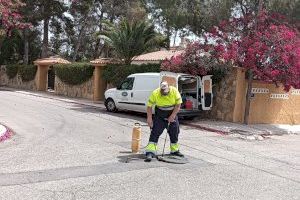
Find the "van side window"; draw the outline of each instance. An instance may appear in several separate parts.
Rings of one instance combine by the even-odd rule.
[[[159,80],[158,78],[160,77],[149,77],[145,76],[141,77],[137,76],[135,80],[134,89],[140,91],[151,91],[157,89],[159,86]]]
[[[119,88],[121,90],[132,90],[134,82],[134,78],[132,77],[128,78],[126,78],[122,83]]]

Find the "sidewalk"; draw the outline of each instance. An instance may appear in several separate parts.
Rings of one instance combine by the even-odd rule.
[[[1,86],[3,87],[0,87],[0,90],[12,91],[18,93],[28,95],[44,98],[56,100],[64,102],[77,104],[80,105],[84,105],[96,108],[105,108],[104,103],[103,101],[94,101],[86,99],[80,98],[75,98],[67,97],[55,94],[56,93],[50,92],[31,91],[28,91],[17,89],[5,87]]]
[[[289,134],[300,134],[300,125],[284,125],[262,124],[257,124],[247,125],[241,124],[222,121],[210,120],[195,119],[195,120],[187,122],[183,122],[183,124],[197,128],[202,129],[224,135],[228,135],[237,136],[244,139],[255,140],[262,140],[267,137],[277,135],[277,136]]]

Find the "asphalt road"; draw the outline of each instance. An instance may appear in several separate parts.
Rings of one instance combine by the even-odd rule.
[[[144,122],[144,116],[124,113],[111,114],[100,108],[96,108],[13,92],[0,90],[0,122],[12,128],[16,133],[13,138],[0,144],[0,199],[8,200],[13,199],[60,199],[152,199],[253,199],[300,199],[300,135],[292,135],[278,136],[262,141],[247,141],[198,130],[188,127],[182,127],[180,136],[181,150],[189,159],[190,163],[185,165],[177,165],[158,162],[144,163],[140,155],[130,155],[131,134],[133,123],[137,121]],[[146,146],[149,134],[149,129],[143,126],[143,136],[142,145]],[[162,146],[162,138],[159,145]]]

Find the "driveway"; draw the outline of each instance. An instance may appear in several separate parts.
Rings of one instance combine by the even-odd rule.
[[[292,135],[276,136],[264,141],[247,141],[198,130],[190,127],[182,126],[180,135],[181,151],[186,154],[191,163],[184,165],[177,165],[158,162],[145,163],[138,155],[134,156],[130,154],[131,133],[134,122],[145,123],[145,116],[123,113],[111,114],[102,109],[59,100],[40,97],[9,91],[0,91],[0,122],[13,129],[16,133],[11,139],[0,144],[0,199],[8,200],[13,199],[114,199],[248,199],[300,199],[300,140],[299,135]],[[142,147],[147,144],[150,129],[143,127]]]

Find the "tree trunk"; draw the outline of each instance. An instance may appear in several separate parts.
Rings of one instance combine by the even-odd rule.
[[[176,41],[178,30],[175,30],[174,37],[173,44],[174,48],[176,45]]]
[[[1,30],[0,33],[0,56],[2,52],[1,51],[3,43],[4,39],[5,41],[6,33],[1,33]]]
[[[250,68],[249,72],[248,81],[247,93],[246,100],[245,111],[244,120],[244,124],[247,124],[248,126],[249,122],[250,106],[251,102],[252,86],[253,78],[253,72]],[[257,16],[259,16],[261,11],[262,11],[263,5],[263,0],[259,0],[258,11]],[[257,26],[257,20],[256,18],[255,30],[256,32]]]
[[[45,18],[47,19],[44,19],[43,32],[44,32],[43,35],[43,40],[42,53],[41,57],[44,58],[46,58],[48,55],[48,47],[49,31],[49,18]]]
[[[81,21],[82,26],[79,33],[76,45],[75,44],[74,54],[72,60],[73,62],[76,61],[76,58],[78,54],[79,49],[81,45],[82,39],[84,35],[86,27],[87,27],[90,22],[88,21],[90,10],[86,12],[84,16],[82,22]]]
[[[103,46],[102,48],[101,44],[101,40],[99,37],[96,42],[95,50],[93,56],[94,58],[98,58],[100,55],[102,51]]]
[[[249,124],[249,120],[250,106],[251,101],[252,87],[253,77],[253,73],[251,69],[248,72],[248,83],[247,92],[246,101],[245,110],[244,119],[244,123],[248,125]]]
[[[168,43],[167,44],[167,48],[169,49],[171,45],[172,41],[171,40],[172,32],[170,27],[168,26],[167,25],[165,33],[167,38]]]
[[[23,64],[28,65],[29,59],[29,43],[28,39],[29,31],[27,28],[24,30],[24,53],[23,60]]]
[[[0,37],[0,56],[2,52],[1,52],[3,40],[5,39],[1,38],[1,35]]]
[[[86,23],[85,22],[81,29],[79,33],[79,34],[76,45],[75,44],[74,54],[72,60],[74,63],[76,60],[76,56],[77,58],[78,53],[82,40],[83,36],[85,32]]]
[[[103,48],[100,44],[101,44],[101,38],[99,38],[101,37],[97,38],[95,49],[94,55],[93,56],[94,58],[98,58],[100,55]],[[100,22],[99,27],[99,31],[101,34],[102,28],[102,24],[101,22],[103,18],[103,13],[102,11],[99,19]]]

